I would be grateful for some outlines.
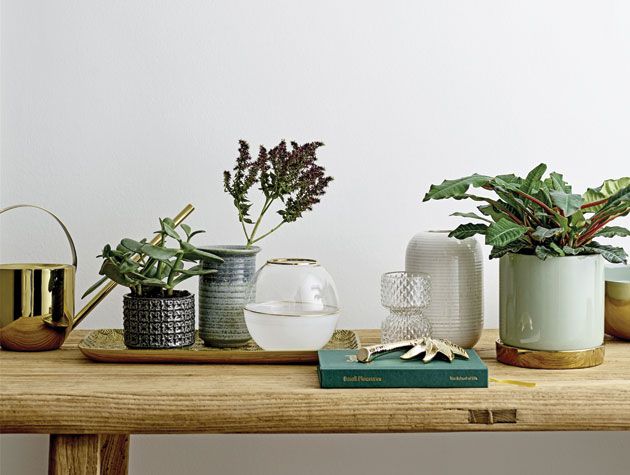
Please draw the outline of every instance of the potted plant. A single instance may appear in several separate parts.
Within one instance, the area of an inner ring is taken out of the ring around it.
[[[623,248],[602,244],[593,239],[630,235],[626,228],[608,225],[612,220],[630,213],[630,177],[606,181],[598,188],[590,188],[583,194],[576,194],[560,173],[551,173],[545,178],[546,164],[539,164],[524,178],[511,174],[492,177],[476,174],[431,186],[423,201],[450,198],[458,200],[468,199],[480,204],[476,212],[457,212],[452,215],[474,219],[474,223],[461,224],[449,234],[461,240],[481,233],[485,238],[485,243],[491,246],[490,259],[500,258],[500,339],[504,344],[524,349],[550,351],[563,350],[588,350],[602,345],[604,332],[604,260],[614,263],[626,262],[627,256]],[[495,196],[490,197],[469,193],[470,187],[493,192]]]
[[[203,269],[215,269],[217,273],[201,276],[199,285],[200,305],[200,336],[207,345],[219,347],[231,347],[245,345],[251,339],[244,320],[243,310],[256,267],[256,254],[261,250],[256,244],[286,223],[294,222],[319,202],[332,178],[325,175],[325,169],[317,163],[317,149],[322,146],[322,142],[313,142],[300,145],[292,141],[290,150],[284,140],[270,150],[261,145],[257,158],[251,158],[248,142],[241,140],[237,159],[233,171],[224,171],[224,189],[232,197],[245,238],[245,245],[208,246],[202,249],[222,258],[223,262],[202,259]],[[254,217],[251,212],[253,203],[249,200],[252,189],[258,189],[264,199],[258,215]],[[274,210],[280,219],[263,231],[263,218]]]
[[[185,266],[185,262],[196,263],[201,257],[209,262],[222,262],[220,258],[208,252],[198,249],[190,243],[192,237],[205,231],[193,231],[187,224],[179,224],[180,233],[170,218],[160,219],[160,245],[152,245],[144,240],[138,241],[126,238],[114,249],[107,243],[99,257],[104,258],[99,274],[129,288],[130,292],[123,297],[123,321],[125,345],[130,348],[177,348],[192,345],[195,340],[195,313],[194,296],[187,291],[175,289],[189,277],[209,275],[216,272],[216,269],[204,268],[200,265]],[[104,280],[102,279],[85,292],[84,297],[100,286]],[[167,237],[177,242],[177,247],[166,247]],[[181,230],[185,236],[180,235]]]

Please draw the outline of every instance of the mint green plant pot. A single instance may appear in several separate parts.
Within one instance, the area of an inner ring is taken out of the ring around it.
[[[543,260],[531,255],[508,254],[500,259],[500,338],[504,344],[520,348],[549,351],[590,349],[602,345],[604,334],[604,259],[598,255],[551,257]]]

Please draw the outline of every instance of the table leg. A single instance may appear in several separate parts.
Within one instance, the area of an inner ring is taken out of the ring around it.
[[[101,463],[101,475],[127,475],[128,471],[129,449],[130,435],[126,434],[121,435],[103,434],[100,436],[101,452],[100,450]]]
[[[105,434],[65,435],[52,434],[50,438],[49,459],[49,475],[127,475],[129,441],[129,435],[109,435]]]

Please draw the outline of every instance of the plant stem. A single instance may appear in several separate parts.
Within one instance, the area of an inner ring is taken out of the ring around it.
[[[253,244],[261,240],[267,236],[275,231],[287,221],[282,220],[277,226],[276,226],[269,231],[264,234],[250,243],[251,244]]]
[[[247,240],[247,247],[250,247],[254,243],[263,238],[255,239],[255,235],[257,230],[261,223],[263,217],[266,212],[274,200],[275,199],[267,197],[264,204],[260,214],[258,218],[255,223],[251,233]],[[263,237],[268,234],[270,233],[266,233]]]
[[[609,198],[603,198],[605,199],[598,200],[594,202],[584,204],[579,208],[581,209],[585,209],[603,204],[607,202]]]
[[[173,293],[172,282],[173,281],[178,270],[178,265],[181,261],[183,257],[183,251],[178,251],[177,257],[173,266],[170,270],[167,282],[167,293],[170,297]]]

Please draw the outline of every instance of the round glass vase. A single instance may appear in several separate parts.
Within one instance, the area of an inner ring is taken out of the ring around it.
[[[427,318],[423,316],[422,311],[430,304],[431,279],[429,275],[418,273],[409,273],[400,271],[383,274],[381,278],[381,302],[384,307],[389,309],[390,313],[382,323],[381,332],[381,343],[391,343],[399,341],[415,339],[431,336],[432,328]]]
[[[339,316],[339,303],[335,284],[329,273],[315,260],[296,258],[281,258],[270,260],[257,271],[248,301],[244,309],[245,321],[250,334],[256,343],[266,351],[317,350],[323,347],[333,335]]]

